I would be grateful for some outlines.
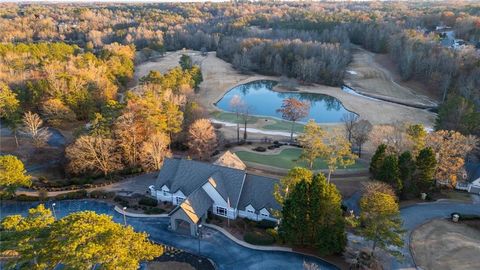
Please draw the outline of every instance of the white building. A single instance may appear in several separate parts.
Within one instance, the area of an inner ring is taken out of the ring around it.
[[[273,215],[271,210],[279,210],[280,207],[273,196],[274,184],[279,183],[277,179],[246,173],[244,163],[233,154],[228,151],[213,164],[184,159],[166,159],[159,173],[155,186],[149,186],[151,194],[160,201],[169,202],[177,206],[170,214],[171,229],[175,230],[179,227],[189,227],[191,235],[196,235],[197,225],[206,218],[207,212],[230,219],[240,217],[258,221],[263,220],[278,221]],[[223,165],[227,163],[228,167]]]

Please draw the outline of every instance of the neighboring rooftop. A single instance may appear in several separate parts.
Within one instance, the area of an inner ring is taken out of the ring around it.
[[[218,158],[213,164],[228,167],[243,170],[247,169],[246,168],[246,166],[242,160],[235,154],[227,150],[227,151]]]

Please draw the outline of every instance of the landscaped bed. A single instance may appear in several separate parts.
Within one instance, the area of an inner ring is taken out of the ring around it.
[[[246,162],[256,163],[269,166],[287,169],[290,169],[296,166],[302,166],[307,167],[306,161],[300,161],[299,158],[302,150],[294,148],[283,149],[279,154],[268,154],[268,150],[265,154],[256,153],[247,151],[238,151],[234,153],[243,161]],[[323,159],[317,159],[314,164],[314,169],[327,169],[327,165]],[[358,162],[346,168],[355,169],[361,169],[365,168],[365,165]]]

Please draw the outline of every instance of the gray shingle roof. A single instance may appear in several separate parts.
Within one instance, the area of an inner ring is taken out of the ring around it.
[[[173,194],[179,190],[188,197],[193,191],[197,189],[209,180],[210,177],[214,177],[214,179],[217,183],[217,190],[225,200],[229,199],[232,207],[236,208],[239,200],[245,175],[245,171],[241,170],[212,164],[192,160],[180,159],[174,159],[166,158],[164,164],[157,178],[156,187],[160,188],[165,184]]]
[[[183,211],[188,216],[190,220],[196,223],[200,220],[202,216],[206,214],[208,210],[212,205],[213,201],[209,196],[203,189],[204,188],[199,188],[191,193],[174,211],[172,211],[170,215],[174,215],[175,212],[179,211]]]
[[[238,207],[239,210],[244,210],[246,206],[251,205],[254,207],[257,212],[263,208],[266,208],[269,212],[272,208],[279,211],[281,208],[280,206],[274,198],[273,193],[275,184],[280,182],[276,179],[262,176],[247,174],[244,184],[243,188],[242,193]]]
[[[470,182],[480,178],[480,163],[467,163],[465,166],[465,168],[467,172],[467,180]]]

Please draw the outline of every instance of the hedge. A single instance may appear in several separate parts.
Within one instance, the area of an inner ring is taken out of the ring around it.
[[[143,213],[148,214],[161,214],[165,213],[165,210],[160,208],[151,208],[143,211],[145,212]]]
[[[245,233],[244,238],[245,242],[255,245],[271,245],[276,242],[275,241],[274,237],[266,232],[264,231],[262,232],[257,231],[253,232],[249,232]]]
[[[265,229],[269,229],[273,228],[278,224],[274,221],[272,221],[264,219],[256,223],[256,227],[258,228]]]
[[[147,197],[142,197],[138,202],[139,205],[143,205],[150,206],[154,207],[158,205],[158,201],[155,199]]]

